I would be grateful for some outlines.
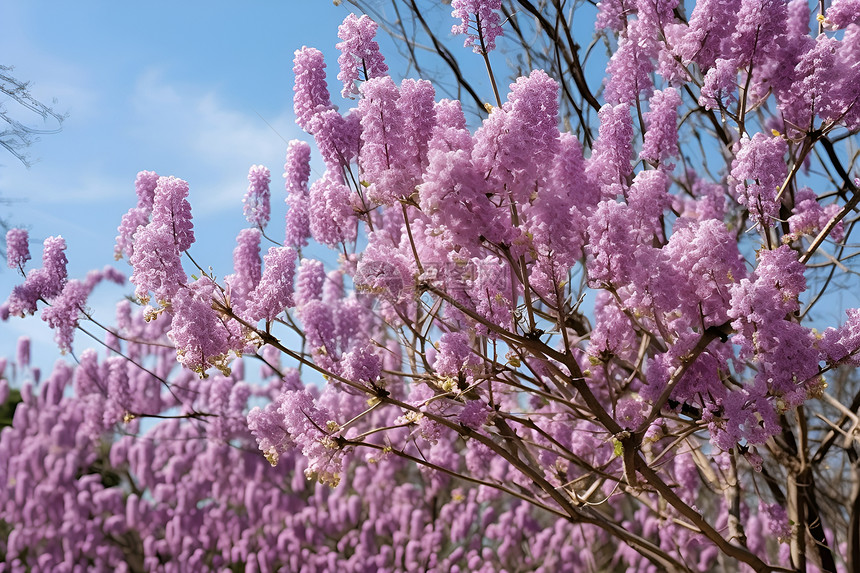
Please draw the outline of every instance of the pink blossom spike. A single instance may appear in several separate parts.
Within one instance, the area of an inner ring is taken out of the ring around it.
[[[293,279],[295,271],[296,252],[292,248],[284,247],[271,247],[264,258],[265,269],[259,283],[249,297],[247,315],[254,321],[262,320],[271,321],[288,308],[294,306],[293,293]]]
[[[378,25],[366,15],[358,16],[354,14],[349,14],[338,29],[338,36],[342,41],[337,44],[336,48],[341,51],[338,61],[340,68],[338,78],[343,84],[342,94],[345,99],[360,94],[356,83],[385,75],[388,69],[380,52],[378,43],[374,39]]]
[[[24,229],[12,228],[7,231],[5,240],[7,251],[6,255],[8,267],[13,269],[21,267],[30,259],[28,232]]]
[[[501,20],[499,12],[501,8],[501,0],[452,0],[452,17],[461,19],[461,24],[452,26],[452,33],[456,35],[465,34],[467,37],[463,47],[471,47],[475,53],[481,54],[493,51],[496,46],[496,38],[502,34]]]
[[[249,186],[246,194],[243,200],[243,211],[247,221],[251,226],[264,229],[270,218],[270,194],[269,185],[271,180],[270,171],[264,166],[255,165],[250,168],[248,175]]]

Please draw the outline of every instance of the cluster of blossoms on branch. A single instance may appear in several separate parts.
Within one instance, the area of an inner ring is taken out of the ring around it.
[[[815,330],[806,324],[813,260],[841,258],[854,221],[847,218],[860,196],[829,135],[852,137],[860,125],[860,3],[839,1],[819,21],[838,32],[809,36],[809,8],[803,0],[702,1],[684,21],[677,2],[610,0],[599,4],[598,28],[611,30],[617,44],[609,63],[594,143],[559,131],[559,82],[540,69],[518,78],[475,129],[470,127],[460,101],[438,98],[430,81],[390,78],[370,18],[349,16],[339,30],[341,94],[359,101],[345,114],[332,104],[322,52],[308,47],[295,52],[295,120],[313,139],[326,171],[311,182],[311,145],[291,141],[284,169],[287,211],[281,242],[270,239],[271,174],[264,166],[252,166],[243,208],[249,226],[237,236],[232,273],[220,281],[190,256],[194,238],[188,182],[143,171],[136,180],[137,204],[121,219],[115,254],[131,263],[135,302],[122,301],[101,353],[85,349],[73,367],[61,361],[44,381],[24,380],[13,422],[0,437],[0,548],[13,570],[82,570],[81,564],[134,571],[224,570],[534,571],[735,569],[759,571],[849,567],[859,556],[840,548],[846,537],[814,501],[811,460],[825,460],[836,439],[817,436],[811,452],[807,424],[829,395],[828,378],[860,364],[860,310],[850,309],[841,325]],[[41,268],[32,270],[0,308],[3,317],[41,312],[64,352],[72,350],[73,334],[90,316],[85,300],[99,281],[122,279],[110,267],[79,281],[66,277],[63,239],[47,239]],[[452,6],[476,51],[490,51],[500,31],[499,2],[454,2]],[[686,150],[693,115],[710,122],[715,147],[699,160],[726,164],[719,179],[695,169]],[[806,165],[823,146],[842,179],[821,192]],[[29,258],[26,236],[16,229],[7,236],[9,266],[21,269]],[[301,257],[311,241],[334,250],[325,261]],[[259,385],[244,370],[252,359],[264,365]],[[16,366],[36,379],[23,356]],[[4,377],[0,397],[12,400]],[[147,429],[146,417],[167,418]]]

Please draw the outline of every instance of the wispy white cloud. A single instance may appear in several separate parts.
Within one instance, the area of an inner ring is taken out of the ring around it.
[[[278,181],[286,149],[285,140],[301,136],[287,107],[274,117],[261,117],[254,109],[230,107],[215,91],[169,82],[159,70],[149,70],[138,79],[132,98],[135,122],[132,132],[134,140],[143,148],[153,148],[157,163],[174,170],[175,175],[189,180],[192,190],[204,189],[194,207],[203,211],[218,210],[239,203],[247,185],[247,171],[252,164],[263,164],[272,169],[274,184]]]

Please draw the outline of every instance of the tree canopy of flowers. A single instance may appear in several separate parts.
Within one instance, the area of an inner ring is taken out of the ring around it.
[[[603,87],[592,94],[578,62],[560,76],[538,68],[519,74],[506,90],[498,90],[488,54],[512,35],[543,34],[561,48],[570,21],[547,19],[552,7],[526,1],[452,0],[454,29],[487,65],[494,88],[480,122],[467,119],[466,102],[438,97],[430,80],[391,78],[376,39],[377,22],[350,14],[339,30],[339,84],[329,88],[322,53],[310,47],[295,51],[295,114],[326,167],[312,180],[310,143],[291,141],[285,158],[286,222],[270,221],[270,170],[254,165],[242,206],[249,226],[237,236],[233,272],[222,279],[192,256],[195,237],[188,181],[143,170],[135,182],[137,201],[119,223],[115,254],[130,265],[129,292],[111,321],[93,316],[86,301],[99,282],[126,280],[112,267],[69,279],[63,237],[47,238],[40,267],[25,270],[30,256],[25,231],[9,231],[7,260],[24,278],[0,307],[0,318],[39,314],[74,361],[61,359],[45,377],[31,367],[29,342],[22,339],[15,358],[0,361],[0,571],[536,571],[853,571],[860,567],[860,379],[860,309],[848,308],[837,324],[822,324],[813,309],[840,282],[857,289],[850,235],[858,219],[857,134],[860,124],[860,2],[849,0],[811,6],[804,0],[702,0],[689,10],[674,0],[601,0],[596,26],[610,53]],[[102,341],[98,347],[74,349],[76,330]],[[331,104],[337,91],[356,100],[346,113]],[[332,248],[329,257],[306,258],[311,242]],[[558,49],[558,61],[576,60],[578,51]]]

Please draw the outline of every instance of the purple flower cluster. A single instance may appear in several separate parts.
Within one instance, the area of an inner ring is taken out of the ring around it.
[[[14,228],[8,230],[5,237],[7,250],[6,255],[8,267],[13,269],[21,267],[30,259],[29,244],[29,236],[27,230]]]
[[[310,146],[305,142],[294,140],[289,143],[284,168],[285,187],[287,194],[286,202],[288,206],[285,228],[285,245],[295,248],[300,248],[308,244],[307,240],[310,236],[308,184],[310,173]]]
[[[648,127],[640,154],[641,158],[654,163],[659,163],[671,158],[677,158],[679,154],[678,146],[677,111],[682,102],[681,96],[675,88],[667,88],[666,90],[654,92],[649,101],[650,110],[643,115]],[[673,166],[666,166],[667,170],[671,170]]]
[[[133,237],[139,226],[145,226],[149,221],[151,215],[155,197],[155,191],[159,177],[155,172],[147,171],[140,171],[137,176],[135,183],[136,192],[138,199],[137,205],[129,210],[123,217],[118,228],[119,234],[116,238],[115,249],[115,257],[118,261],[124,256],[129,259],[133,253]]]
[[[195,242],[191,217],[191,206],[187,199],[189,188],[187,182],[173,177],[158,177],[154,193],[151,220],[144,225],[138,226],[133,236],[135,246],[129,259],[134,271],[130,279],[136,286],[135,295],[143,301],[148,301],[150,292],[155,294],[157,302],[169,301],[186,280],[180,257]]]
[[[649,76],[655,70],[655,62],[658,55],[657,45],[643,20],[634,20],[627,25],[626,35],[619,40],[619,46],[613,55],[606,70],[607,76],[605,83],[604,96],[607,102],[614,105],[622,103],[633,104],[643,95],[649,95],[654,86]]]
[[[361,116],[361,139],[363,151],[360,162],[363,179],[368,186],[368,196],[375,202],[390,205],[397,199],[412,194],[418,172],[409,168],[412,157],[405,127],[406,119],[399,104],[400,91],[388,75],[370,79],[362,85],[359,112]]]
[[[233,252],[234,273],[225,277],[225,283],[229,290],[230,304],[240,315],[251,299],[250,295],[260,282],[261,276],[261,265],[260,250],[261,232],[258,228],[242,229],[237,238],[237,244]]]
[[[338,78],[343,84],[342,94],[345,98],[360,94],[355,83],[361,80],[365,81],[375,78],[385,76],[388,68],[374,38],[376,34],[377,24],[366,15],[358,16],[354,14],[349,14],[338,29],[338,37],[342,40],[335,47],[342,52],[337,61],[340,67]]]
[[[458,35],[463,34],[468,35],[463,47],[471,47],[475,53],[485,54],[495,49],[495,39],[502,34],[501,19],[499,13],[501,9],[501,0],[452,0],[452,17],[461,19],[461,24],[452,26],[452,34]]]
[[[326,81],[325,64],[323,54],[318,50],[314,48],[303,47],[295,52],[293,69],[295,77],[294,92],[294,112],[297,124],[304,130],[308,130],[314,116],[327,110],[333,109]]]
[[[44,241],[42,260],[42,267],[38,269],[31,269],[27,274],[24,283],[14,287],[6,302],[2,306],[4,315],[22,316],[36,313],[38,300],[50,300],[60,294],[67,280],[67,260],[64,252],[66,248],[65,240],[61,237],[50,237]]]
[[[294,306],[293,295],[293,277],[295,269],[296,252],[288,247],[271,247],[264,258],[265,269],[259,282],[250,294],[247,309],[247,315],[254,321],[262,320],[271,321],[287,309]]]
[[[356,234],[356,221],[353,215],[354,211],[350,201],[350,190],[339,175],[331,171],[326,171],[325,176],[312,184],[309,193],[308,210],[310,233],[314,240],[321,244],[333,247],[341,243],[353,240]]]
[[[249,186],[248,190],[243,200],[244,208],[244,214],[249,224],[255,227],[262,229],[267,225],[270,217],[270,195],[269,186],[271,179],[270,171],[265,167],[256,165],[251,167],[248,174]]]
[[[475,144],[472,153],[473,163],[495,189],[508,188],[513,201],[519,204],[527,204],[537,182],[541,184],[559,150],[558,111],[558,83],[541,70],[535,70],[529,76],[520,78],[510,86],[511,90],[506,103],[499,109],[495,109],[474,136]]]
[[[787,148],[785,141],[777,137],[769,137],[762,133],[757,133],[751,138],[744,137],[740,142],[740,148],[732,164],[731,175],[733,182],[733,190],[740,204],[747,208],[754,223],[765,229],[773,226],[780,210],[777,196],[785,180],[788,171],[784,158]]]
[[[617,194],[619,185],[625,185],[632,171],[631,160],[633,156],[632,140],[633,130],[629,104],[621,103],[615,106],[604,105],[598,113],[600,122],[599,135],[592,149],[592,154],[587,167],[588,175],[599,182],[601,186],[601,195],[603,199],[614,198]]]
[[[129,280],[136,285],[135,295],[142,301],[148,301],[150,292],[154,293],[158,302],[169,300],[187,279],[185,272],[182,266],[179,252],[168,227],[158,227],[151,223],[145,226],[139,227],[135,235],[135,249],[129,261],[135,269]]]
[[[815,236],[840,212],[839,204],[833,203],[823,208],[818,202],[818,197],[814,191],[809,188],[804,188],[797,191],[794,198],[795,205],[788,220],[790,233],[784,236],[783,241],[788,242],[796,240],[805,235]],[[841,220],[829,233],[830,238],[838,242],[842,240],[844,232],[844,224]]]
[[[169,336],[176,348],[178,361],[185,367],[204,377],[211,366],[223,371],[227,371],[226,355],[230,349],[229,331],[224,326],[218,314],[212,306],[215,285],[204,277],[186,287],[178,290],[171,302],[172,321]]]
[[[40,317],[55,331],[55,339],[61,351],[70,352],[74,334],[78,321],[91,289],[80,281],[74,279],[65,283],[62,292],[52,302],[51,306],[44,308]]]

